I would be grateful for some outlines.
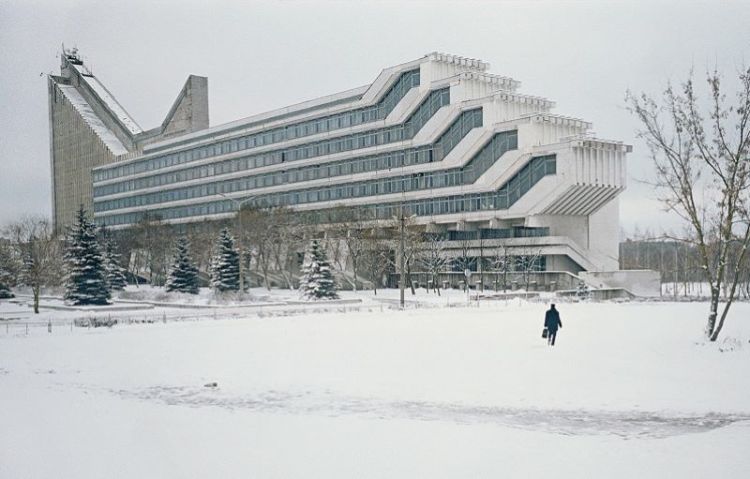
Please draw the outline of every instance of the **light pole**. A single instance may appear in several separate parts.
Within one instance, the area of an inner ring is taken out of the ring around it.
[[[400,270],[399,274],[400,294],[400,308],[404,310],[405,304],[405,234],[405,220],[403,212],[403,205],[401,205],[399,210],[400,234]]]
[[[465,268],[464,272],[467,297],[467,304],[470,304],[470,291],[469,284],[470,278],[472,273],[469,268]]]
[[[242,224],[242,218],[241,209],[243,204],[256,199],[264,195],[255,195],[243,198],[244,199],[239,200],[229,197],[222,193],[217,193],[221,196],[233,202],[237,207],[237,234],[238,240],[239,262],[239,284],[240,292],[244,293],[243,255],[242,240],[242,235],[243,231]]]

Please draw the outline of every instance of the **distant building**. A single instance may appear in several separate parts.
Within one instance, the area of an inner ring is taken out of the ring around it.
[[[389,220],[404,211],[433,233],[444,235],[454,247],[468,248],[474,257],[487,256],[501,243],[515,255],[534,255],[537,270],[577,272],[618,269],[619,194],[626,187],[626,156],[631,148],[621,142],[593,138],[587,121],[551,113],[553,101],[519,93],[519,81],[488,73],[487,62],[437,52],[382,71],[370,85],[209,128],[205,78],[191,76],[161,127],[143,132],[73,52],[65,52],[61,77],[50,77],[53,185],[56,223],[66,223],[79,203],[93,207],[97,221],[114,229],[129,227],[147,214],[176,225],[234,216],[238,199],[261,206],[285,206],[329,218],[333,208],[354,207],[371,221]]]

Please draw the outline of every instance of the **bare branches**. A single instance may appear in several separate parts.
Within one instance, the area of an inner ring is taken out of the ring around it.
[[[744,259],[750,236],[737,233],[740,228],[750,228],[748,213],[748,198],[750,194],[750,134],[747,129],[750,122],[750,69],[739,74],[741,86],[734,104],[726,105],[726,95],[723,91],[721,77],[717,71],[707,74],[708,94],[707,106],[703,107],[695,88],[691,74],[678,93],[669,84],[664,92],[661,105],[645,94],[637,96],[628,91],[627,98],[629,109],[638,119],[641,125],[637,135],[646,142],[656,169],[656,186],[664,195],[664,202],[668,209],[676,212],[690,225],[689,236],[680,240],[696,245],[712,295],[707,334],[712,341],[716,340],[733,299],[739,275],[740,264]],[[719,294],[723,282],[730,282],[730,292],[720,322],[716,325]],[[738,242],[742,254],[734,255]],[[703,191],[703,197],[697,198],[697,191]]]
[[[422,248],[419,254],[420,263],[423,265],[425,272],[429,274],[432,288],[440,296],[439,274],[444,271],[450,263],[450,260],[447,253],[447,241],[438,234],[425,234],[422,244]]]
[[[59,239],[53,228],[49,219],[42,217],[33,217],[29,216],[13,223],[6,227],[5,232],[21,261],[21,282],[31,287],[34,298],[34,312],[39,313],[39,298],[42,287],[59,285],[62,275],[62,267],[60,245]]]

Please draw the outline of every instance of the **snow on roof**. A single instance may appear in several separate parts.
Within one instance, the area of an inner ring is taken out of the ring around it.
[[[82,78],[111,111],[120,122],[130,133],[134,135],[142,132],[143,130],[127,112],[122,105],[120,105],[114,97],[94,75],[83,65],[72,64],[81,75]]]
[[[126,154],[128,151],[112,131],[108,129],[81,94],[73,86],[58,84],[57,86],[64,95],[85,121],[100,138],[110,150],[113,154],[118,155]]]

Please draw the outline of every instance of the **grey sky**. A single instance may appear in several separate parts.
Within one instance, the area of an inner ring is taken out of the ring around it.
[[[555,112],[592,121],[597,136],[633,143],[635,149],[629,160],[629,188],[621,197],[621,221],[625,229],[674,227],[678,222],[660,211],[651,189],[635,181],[652,175],[644,146],[634,140],[635,120],[623,109],[625,89],[658,93],[667,79],[682,80],[693,65],[698,74],[715,65],[732,76],[750,57],[750,3],[735,1],[693,2],[636,1],[622,2],[487,1],[421,2],[305,2],[109,1],[14,1],[0,0],[0,183],[0,225],[25,213],[50,213],[48,118],[46,80],[42,73],[59,73],[59,45],[78,46],[88,65],[144,129],[160,123],[189,73],[209,76],[210,124],[214,125],[371,82],[382,68],[420,57],[436,50],[490,61],[492,73],[515,77],[522,82],[521,92],[546,97],[558,102]]]

